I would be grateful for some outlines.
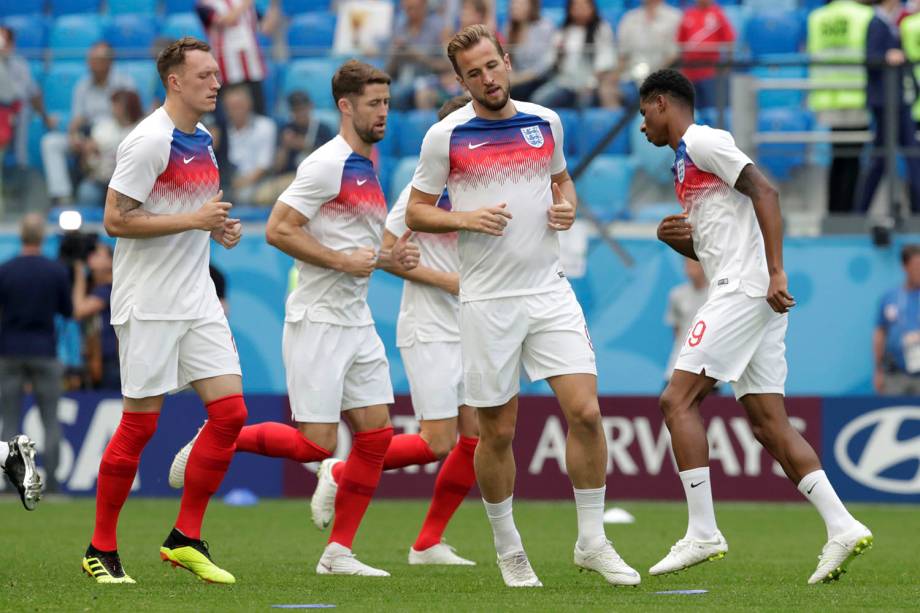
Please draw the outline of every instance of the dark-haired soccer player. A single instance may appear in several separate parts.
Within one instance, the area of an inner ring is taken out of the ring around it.
[[[215,107],[220,84],[218,66],[206,43],[187,36],[166,47],[157,58],[157,70],[166,89],[166,102],[139,124],[121,143],[105,203],[104,226],[110,236],[118,237],[114,254],[111,302],[112,322],[118,337],[124,411],[120,423],[102,457],[98,475],[95,531],[82,563],[83,570],[100,583],[134,583],[121,566],[116,543],[116,524],[135,477],[141,452],[154,433],[165,394],[190,384],[207,407],[208,419],[191,453],[186,471],[186,484],[176,525],[160,549],[161,559],[187,569],[208,582],[235,583],[233,575],[215,565],[199,532],[210,497],[217,491],[232,457],[236,438],[246,419],[239,362],[229,327],[208,272],[211,238],[229,250],[242,237],[240,221],[227,217],[232,204],[221,201],[218,170],[210,134],[198,121]]]
[[[723,557],[729,547],[716,526],[708,465],[708,444],[699,411],[699,404],[717,381],[731,382],[736,397],[746,409],[755,436],[819,512],[826,523],[828,540],[809,583],[838,579],[851,559],[872,545],[872,533],[849,514],[829,482],[813,449],[790,424],[784,408],[786,314],[796,303],[788,291],[782,251],[782,222],[777,192],[746,155],[737,148],[730,133],[694,123],[694,91],[691,82],[677,70],[667,69],[652,73],[640,87],[640,111],[644,118],[642,130],[653,145],[675,149],[674,176],[675,192],[685,212],[664,218],[658,228],[658,238],[683,255],[700,262],[710,283],[708,299],[695,316],[669,382],[660,400],[688,503],[689,519],[687,532],[649,572],[654,575],[672,573],[705,561]]]
[[[573,560],[578,567],[598,572],[611,584],[637,585],[641,576],[620,558],[605,534],[603,520],[606,474],[606,447],[597,398],[595,358],[582,311],[560,265],[557,232],[568,230],[574,221],[576,197],[573,181],[566,171],[561,120],[554,111],[534,104],[509,99],[511,63],[494,34],[481,24],[465,27],[448,43],[447,52],[459,80],[474,101],[446,117],[427,132],[413,181],[406,217],[407,225],[415,231],[437,233],[459,232],[460,294],[460,334],[466,404],[477,408],[481,437],[475,453],[476,474],[492,530],[502,577],[509,587],[538,587],[542,585],[531,566],[512,516],[515,465],[511,447],[518,413],[519,372],[522,364],[532,380],[546,379],[555,392],[567,421],[567,469],[574,488],[578,531]],[[447,184],[452,207],[449,212],[436,206]]]

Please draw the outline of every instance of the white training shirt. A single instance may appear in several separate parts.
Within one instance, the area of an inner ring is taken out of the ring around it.
[[[310,220],[304,229],[325,247],[338,251],[353,251],[360,247],[370,247],[376,251],[380,249],[387,210],[385,199],[371,161],[353,151],[340,134],[316,150],[299,165],[295,179],[277,200],[296,210]],[[308,321],[348,326],[373,325],[373,319],[366,301],[369,277],[359,278],[345,273],[297,260],[298,284],[287,300],[285,321],[294,322],[307,317]]]
[[[221,309],[209,271],[210,233],[202,230],[190,230],[181,233],[151,238],[118,238],[114,252],[111,304],[111,324],[123,324],[132,313],[137,319],[156,320],[178,320],[197,319]],[[108,187],[142,203],[142,209],[157,215],[169,215],[194,212],[219,191],[219,174],[210,134],[200,123],[193,134],[179,131],[162,106],[139,123],[125,138],[117,149],[115,170]]]
[[[559,259],[559,245],[556,231],[548,227],[548,211],[552,204],[551,176],[566,169],[563,148],[563,131],[558,115],[550,109],[531,103],[512,101],[518,113],[511,118],[502,120],[489,120],[476,117],[471,103],[452,113],[429,129],[424,139],[419,162],[412,183],[413,187],[428,194],[440,194],[446,183],[454,211],[469,211],[505,203],[512,216],[501,237],[471,232],[460,232],[458,241],[461,279],[461,302],[540,293],[554,290],[568,284]]]
[[[406,280],[404,284],[396,332],[398,348],[410,346],[416,342],[459,342],[459,301],[455,296],[439,288]],[[458,232],[437,234],[431,233],[414,233],[412,240],[419,246],[420,256],[419,265],[442,272],[457,273],[459,269]],[[401,193],[386,219],[386,229],[399,238],[409,229],[404,220],[412,184],[408,184]],[[451,201],[445,189],[437,204],[440,209],[451,211]]]
[[[672,171],[674,175],[675,191],[684,211],[689,213],[694,250],[710,284],[710,292],[741,290],[751,297],[766,297],[769,281],[762,235],[751,199],[733,188],[743,168],[753,161],[739,150],[729,132],[695,124],[688,128],[678,146]]]

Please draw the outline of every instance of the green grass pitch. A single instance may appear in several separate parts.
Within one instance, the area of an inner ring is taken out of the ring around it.
[[[806,586],[824,540],[824,528],[814,510],[806,505],[718,503],[718,520],[731,549],[725,559],[664,578],[648,577],[647,570],[684,531],[686,510],[682,503],[624,503],[638,519],[632,526],[607,526],[618,551],[644,576],[639,588],[612,588],[593,573],[579,573],[571,563],[576,524],[573,503],[515,502],[515,516],[531,560],[545,588],[512,590],[504,587],[495,563],[489,528],[481,505],[472,499],[463,505],[445,535],[461,554],[479,562],[475,568],[409,567],[406,558],[426,509],[425,502],[373,501],[354,546],[361,560],[392,572],[392,578],[317,577],[314,570],[326,537],[311,525],[306,500],[264,501],[253,507],[239,508],[213,502],[206,518],[204,535],[217,562],[235,574],[238,584],[228,587],[203,584],[187,571],[173,569],[159,561],[158,548],[175,518],[178,500],[130,499],[122,515],[119,546],[124,565],[139,584],[132,586],[98,586],[80,573],[80,559],[92,531],[93,500],[46,501],[33,513],[24,512],[13,498],[0,499],[0,611],[270,611],[273,604],[335,604],[339,610],[450,611],[629,611],[689,609],[705,610],[814,611],[916,610],[920,604],[920,511],[916,506],[852,505],[853,512],[875,531],[875,547],[852,564],[848,573],[835,585]],[[657,595],[658,590],[708,589],[702,596]]]

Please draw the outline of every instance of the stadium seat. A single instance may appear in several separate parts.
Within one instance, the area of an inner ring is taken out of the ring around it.
[[[180,13],[194,12],[195,8],[195,0],[164,0],[163,5],[165,14],[170,15]]]
[[[798,58],[798,53],[790,56],[784,55],[776,58],[786,63],[772,63],[769,58],[764,58],[765,65],[754,67],[751,72],[753,76],[761,80],[782,79],[796,79],[807,78],[808,74],[806,66],[807,56],[803,55],[801,57],[804,61],[802,65],[791,65],[789,62]],[[802,106],[804,95],[801,90],[791,89],[793,90],[764,90],[758,92],[758,105],[760,109],[775,108],[798,108]]]
[[[599,108],[592,108],[582,112],[578,135],[577,152],[583,156],[589,154],[593,148],[619,120],[624,111]],[[618,155],[629,153],[628,125],[601,153],[605,154]]]
[[[97,42],[103,39],[102,18],[97,14],[75,14],[61,16],[54,20],[49,37],[49,48],[54,59],[75,59],[83,60],[88,49]]]
[[[571,109],[560,108],[555,110],[560,118],[563,129],[564,137],[564,150],[567,156],[578,155],[578,138],[580,122],[580,115],[578,111]]]
[[[266,71],[266,75],[262,82],[263,92],[266,108],[266,114],[271,117],[274,116],[278,102],[278,77],[279,69],[275,62],[266,57],[265,61]]]
[[[193,36],[202,39],[206,37],[203,26],[200,19],[197,14],[193,12],[187,13],[177,13],[168,15],[165,20],[159,34],[162,37],[174,40],[178,39],[184,36]]]
[[[140,14],[150,16],[155,16],[158,6],[158,0],[107,0],[106,4],[109,15],[136,14]]]
[[[807,145],[800,143],[790,143],[788,144],[762,144],[758,146],[757,160],[758,164],[766,168],[775,179],[782,181],[789,179],[793,169],[806,163]],[[808,131],[812,128],[812,116],[801,109],[787,109],[775,108],[763,110],[758,117],[758,132]]]
[[[674,161],[674,152],[668,147],[657,147],[648,142],[645,136],[641,131],[642,117],[638,115],[629,128],[630,147],[632,152],[630,158],[637,172],[641,171],[644,175],[658,184],[664,185],[673,182],[671,167]]]
[[[631,216],[631,220],[637,222],[658,223],[665,217],[671,215],[679,214],[681,210],[680,204],[676,201],[659,202],[644,204],[638,207]]]
[[[101,0],[49,0],[50,11],[53,16],[57,16],[84,13],[99,13],[101,6]]]
[[[797,9],[799,5],[798,0],[743,0],[743,4],[755,12],[784,11],[791,11]]]
[[[332,47],[336,22],[336,16],[330,13],[322,12],[310,12],[292,17],[287,34],[287,42],[292,57],[316,56]]]
[[[334,58],[324,58],[322,59],[300,59],[289,62],[283,80],[283,92],[285,96],[292,91],[299,90],[307,91],[313,100],[314,104],[317,108],[335,108],[331,92],[331,79],[338,66],[338,60]]]
[[[142,105],[144,109],[149,108],[155,93],[159,77],[156,71],[155,65],[152,61],[146,60],[125,60],[115,62],[115,70],[131,77],[135,84],[136,90],[141,99]]]
[[[0,17],[16,15],[38,15],[42,13],[44,6],[44,0],[9,0],[0,2]]]
[[[544,7],[541,10],[541,16],[553,22],[557,27],[561,26],[565,19],[565,9],[558,7]]]
[[[63,61],[52,63],[45,76],[42,88],[46,107],[50,112],[69,113],[71,108],[72,96],[72,90],[80,79],[89,72],[83,61]]]
[[[387,119],[387,126],[385,138],[377,144],[378,151],[382,155],[395,158],[399,156],[398,147],[399,134],[403,116],[403,112],[390,110]],[[337,110],[327,111],[332,114],[335,120],[334,127],[334,131],[338,130],[339,116]],[[412,155],[416,155],[420,152],[416,150]]]
[[[608,22],[615,32],[618,26],[620,20],[625,13],[625,9],[621,7],[613,7],[600,10],[602,18]]]
[[[390,177],[389,200],[390,207],[396,200],[401,192],[412,179],[419,159],[418,156],[407,156],[399,159]]]
[[[4,19],[3,24],[13,30],[16,40],[16,49],[25,56],[34,56],[43,53],[47,40],[47,19],[38,15],[14,15]]]
[[[156,19],[151,15],[129,14],[121,14],[113,17],[107,21],[105,28],[105,38],[112,46],[119,57],[127,57],[136,58],[149,56],[152,44],[157,34],[157,26]]]
[[[288,16],[298,15],[304,13],[307,5],[311,12],[328,12],[330,9],[331,0],[281,0],[281,8],[284,14]]]
[[[792,11],[772,10],[767,12],[754,13],[747,22],[745,32],[746,42],[752,56],[757,57],[770,54],[798,53],[802,48],[805,41],[805,21],[801,13],[796,10]]]
[[[399,124],[399,128],[396,132],[397,140],[396,144],[397,148],[396,155],[401,156],[417,156],[420,152],[423,139],[429,128],[438,121],[436,112],[432,110],[417,110],[404,113]]]
[[[627,156],[619,155],[600,155],[592,161],[586,170],[575,182],[580,201],[588,205],[594,213],[604,221],[611,221],[627,217],[629,208],[629,196],[632,178],[635,166]]]
[[[611,10],[624,10],[626,6],[625,0],[598,0],[596,4],[599,10],[599,11],[603,12]]]
[[[731,24],[736,35],[736,39],[734,45],[734,53],[737,54],[746,47],[746,32],[747,22],[750,18],[751,14],[751,9],[743,5],[729,5],[722,7],[723,12]]]

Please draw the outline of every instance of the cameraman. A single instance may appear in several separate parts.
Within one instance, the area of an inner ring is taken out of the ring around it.
[[[45,433],[44,463],[48,493],[57,491],[56,469],[58,464],[61,430],[57,414],[58,401],[61,394],[62,367],[56,357],[55,315],[70,317],[72,312],[71,290],[68,272],[61,264],[43,256],[41,250],[44,237],[45,222],[42,216],[34,213],[25,215],[21,223],[22,253],[0,266],[0,413],[3,419],[3,432],[0,439],[9,440],[18,432],[24,387],[29,382],[38,406]]]
[[[84,350],[89,382],[94,389],[109,390],[120,390],[120,378],[117,339],[111,323],[110,299],[112,288],[112,248],[104,242],[98,242],[88,255],[85,262],[78,260],[74,263],[73,308],[73,318],[84,324]]]

